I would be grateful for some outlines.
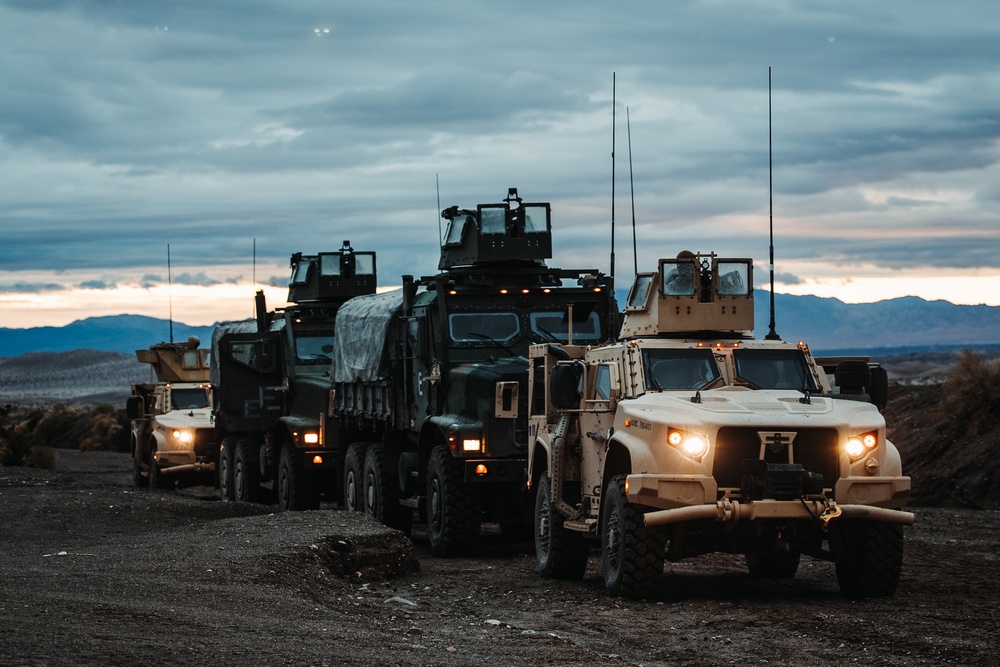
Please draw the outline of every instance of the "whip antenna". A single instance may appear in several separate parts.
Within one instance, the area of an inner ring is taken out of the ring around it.
[[[172,286],[171,269],[170,248],[170,244],[167,244],[168,281],[168,306],[169,328],[169,342],[173,344],[173,329],[172,306]]]
[[[612,133],[612,151],[611,155],[612,161],[611,206],[611,242],[610,265],[610,276],[613,285],[615,273],[615,134],[616,88],[616,73],[613,73],[613,110]]]
[[[769,65],[768,74],[768,112],[769,134],[769,257],[770,289],[770,315],[769,330],[764,340],[780,340],[780,336],[775,331],[774,265],[773,217],[773,159],[772,136],[771,107],[771,68]]]
[[[631,140],[630,129],[630,119],[628,106],[626,106],[628,147],[629,157],[630,187],[631,201],[632,224],[633,246],[634,272],[638,274],[637,253],[636,226],[634,199],[634,184],[632,162]]]

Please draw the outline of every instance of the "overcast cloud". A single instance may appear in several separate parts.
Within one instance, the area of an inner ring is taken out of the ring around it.
[[[213,289],[240,283],[249,301],[252,274],[260,285],[284,284],[289,254],[338,249],[345,238],[358,250],[377,250],[381,284],[395,284],[403,273],[425,275],[437,269],[438,226],[435,176],[440,179],[441,207],[499,201],[513,185],[526,200],[553,202],[555,266],[608,268],[611,211],[612,77],[617,81],[616,231],[619,285],[632,281],[629,157],[632,161],[640,271],[683,248],[754,257],[765,276],[768,252],[768,66],[773,68],[774,223],[779,291],[810,292],[833,278],[947,276],[969,280],[971,300],[1000,304],[1000,242],[1000,60],[996,45],[1000,6],[995,2],[801,2],[793,1],[487,2],[174,0],[155,3],[89,0],[0,0],[0,47],[4,76],[0,127],[0,326],[31,326],[20,316],[34,308],[47,324],[58,308],[38,300],[77,287],[91,291],[152,290],[167,277],[165,245],[171,243],[174,284]],[[107,308],[141,311],[109,298]]]

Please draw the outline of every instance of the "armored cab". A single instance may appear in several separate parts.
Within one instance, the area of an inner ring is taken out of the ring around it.
[[[339,251],[307,255],[298,252],[290,257],[289,306],[268,312],[262,292],[257,292],[255,320],[220,325],[213,334],[212,379],[219,458],[219,489],[224,500],[267,500],[275,498],[282,509],[309,509],[318,507],[323,493],[335,493],[339,459],[343,459],[334,430],[324,429],[330,386],[329,376],[338,309],[351,298],[376,292],[375,252],[356,252],[346,240]]]
[[[135,352],[137,360],[150,365],[151,382],[133,385],[126,407],[131,424],[131,448],[133,459],[133,480],[136,486],[168,487],[185,477],[189,479],[211,475],[215,468],[214,432],[211,419],[211,398],[209,388],[209,365],[198,338],[193,336],[183,343],[163,342]]]
[[[619,342],[601,346],[537,345],[531,349],[530,480],[537,490],[535,515],[538,572],[547,577],[576,578],[584,574],[588,539],[601,543],[605,584],[610,592],[630,597],[657,596],[662,588],[664,563],[711,552],[744,553],[751,576],[786,578],[794,576],[802,555],[834,561],[841,592],[849,598],[892,595],[900,579],[904,526],[913,522],[913,515],[900,510],[909,500],[910,480],[902,474],[899,452],[888,439],[874,394],[857,391],[855,377],[849,391],[834,392],[823,369],[804,343],[753,339],[752,261],[683,252],[675,259],[660,259],[657,272],[638,274],[628,298]]]
[[[344,437],[353,439],[344,464],[344,504],[349,508],[367,511],[386,523],[408,529],[415,510],[428,520],[432,550],[445,556],[474,550],[484,522],[497,522],[505,532],[526,533],[530,524],[531,498],[526,488],[527,416],[527,353],[529,344],[547,342],[598,344],[611,340],[617,324],[610,280],[596,269],[562,270],[545,264],[552,252],[550,204],[525,203],[512,188],[502,203],[481,204],[474,209],[449,208],[441,213],[448,225],[440,256],[439,273],[417,279],[404,275],[401,291],[353,300],[341,309],[333,370],[334,394],[331,409]]]

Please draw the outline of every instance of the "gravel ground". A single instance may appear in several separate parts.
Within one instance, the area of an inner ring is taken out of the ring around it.
[[[668,585],[661,601],[626,601],[605,596],[596,552],[583,582],[554,582],[537,577],[531,543],[510,544],[491,534],[477,558],[432,558],[423,528],[415,527],[412,541],[361,516],[329,507],[306,513],[274,513],[271,507],[217,502],[211,489],[201,487],[165,492],[132,488],[127,454],[62,451],[56,471],[0,467],[0,664],[7,665],[248,665],[733,665],[996,665],[1000,659],[994,632],[998,625],[1000,512],[919,507],[916,526],[906,529],[906,553],[901,587],[893,599],[853,602],[840,598],[832,564],[805,559],[794,581],[763,581],[749,578],[740,557],[708,556],[668,565]]]

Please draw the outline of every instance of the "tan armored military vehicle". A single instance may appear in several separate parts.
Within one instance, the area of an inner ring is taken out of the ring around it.
[[[190,479],[204,476],[210,483],[217,456],[214,439],[208,362],[196,336],[183,343],[160,343],[136,352],[138,361],[150,364],[152,376],[155,372],[156,382],[133,384],[131,395],[127,402],[127,411],[131,424],[131,444],[133,460],[133,480],[135,485],[162,488],[173,486],[182,476]]]
[[[753,339],[752,260],[683,253],[678,259],[660,260],[657,273],[638,274],[629,295],[619,342],[603,346],[535,345],[530,351],[529,477],[536,491],[535,536],[538,571],[545,577],[574,578],[584,575],[590,540],[601,544],[605,584],[611,593],[635,598],[662,593],[665,562],[713,552],[743,553],[751,576],[794,577],[802,554],[835,562],[840,591],[849,598],[893,595],[902,567],[903,526],[913,523],[913,515],[899,510],[909,501],[910,479],[902,475],[899,452],[886,438],[884,419],[871,399],[885,393],[873,384],[867,363],[849,359],[837,375],[844,386],[834,388],[806,344]]]

